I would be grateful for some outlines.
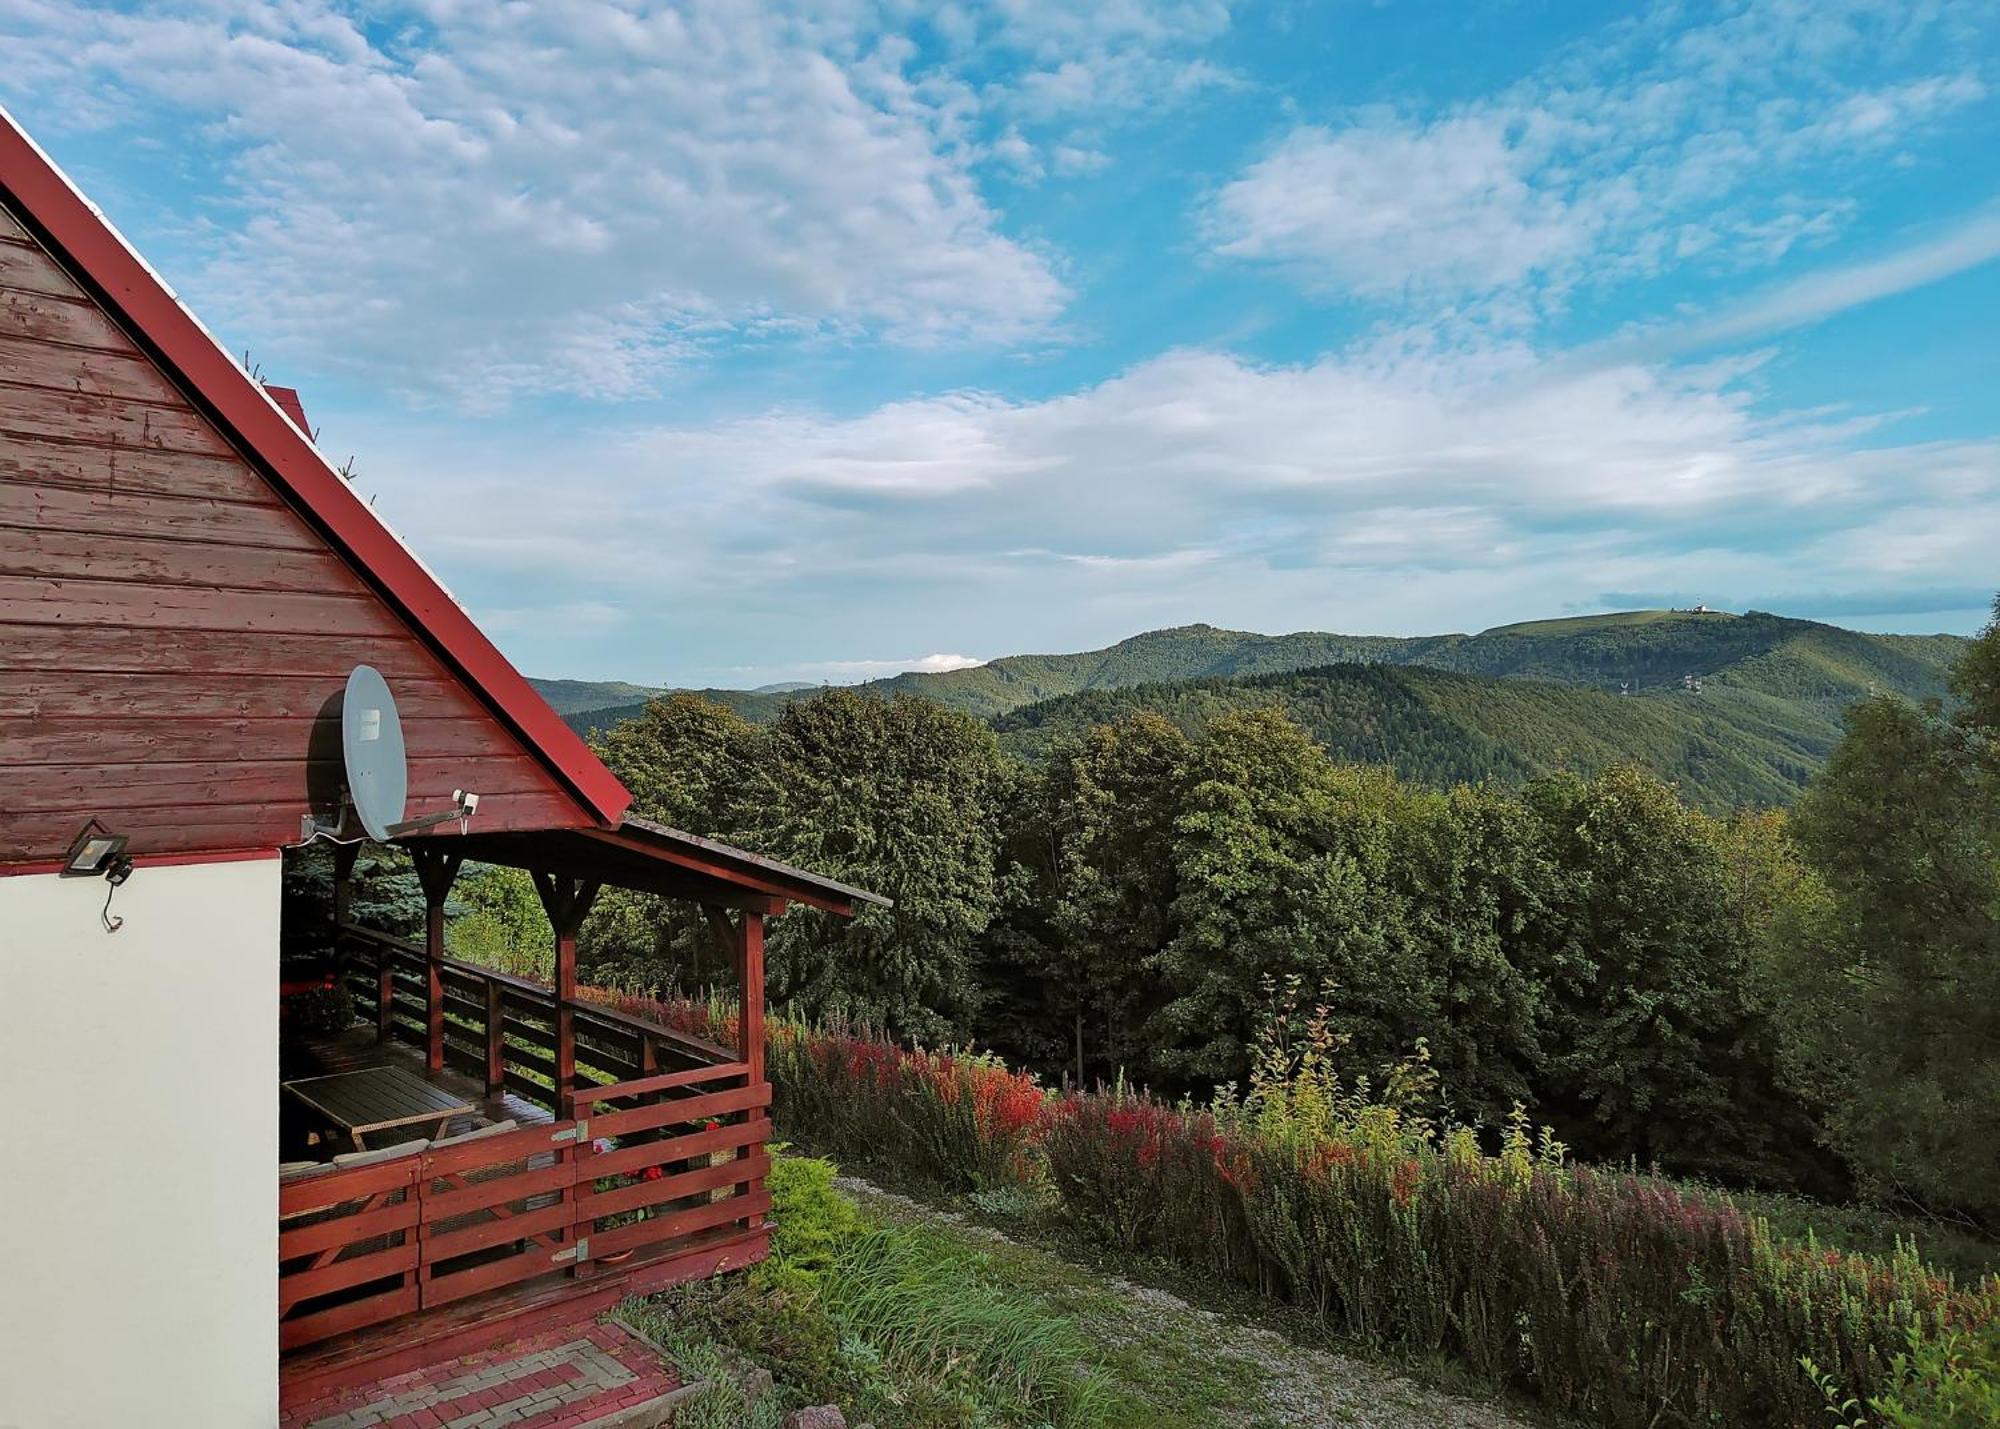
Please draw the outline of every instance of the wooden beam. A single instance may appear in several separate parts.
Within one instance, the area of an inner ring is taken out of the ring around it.
[[[334,922],[337,929],[350,920],[352,897],[352,876],[359,850],[359,843],[340,843],[333,846],[334,877]]]
[[[765,920],[762,914],[747,911],[742,914],[737,932],[739,955],[737,967],[740,992],[739,1038],[741,1059],[747,1066],[747,1085],[754,1090],[763,1086],[765,1079],[765,993],[764,946]],[[752,1178],[743,1193],[754,1200],[763,1189],[762,1179]],[[754,1214],[744,1223],[752,1230],[762,1224],[762,1216]],[[738,1159],[747,1158],[759,1148],[743,1147],[738,1150]]]
[[[442,962],[445,955],[445,907],[449,892],[462,864],[462,854],[415,845],[409,850],[426,902],[426,1060],[429,1071],[440,1074],[444,1069],[445,1025]]]
[[[554,1017],[555,1027],[554,1072],[556,1111],[561,1118],[572,1118],[575,1113],[575,1036],[576,936],[601,886],[596,880],[531,869],[531,874],[555,936],[555,970]]]

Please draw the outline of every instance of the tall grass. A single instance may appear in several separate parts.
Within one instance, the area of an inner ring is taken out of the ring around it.
[[[1323,1022],[1292,1043],[1270,1039],[1246,1095],[1224,1094],[1210,1107],[1169,1106],[1125,1087],[1057,1096],[988,1059],[905,1051],[852,1031],[772,1024],[770,1066],[778,1112],[792,1132],[842,1155],[887,1158],[950,1186],[1037,1186],[1073,1224],[1125,1250],[1157,1255],[1302,1305],[1337,1333],[1387,1350],[1449,1357],[1564,1411],[1616,1426],[1699,1425],[1800,1426],[1829,1424],[1826,1383],[1856,1402],[1854,1423],[1898,1423],[1899,1405],[1937,1396],[1936,1374],[1995,1377],[1978,1356],[2000,1322],[2000,1278],[1961,1286],[1902,1243],[1891,1255],[1855,1254],[1776,1238],[1768,1223],[1712,1193],[1695,1194],[1656,1178],[1567,1165],[1561,1146],[1533,1135],[1519,1112],[1494,1153],[1424,1114],[1433,1090],[1421,1055],[1379,1087],[1343,1083]],[[727,1011],[659,1005],[631,1009],[716,1034]],[[1949,1356],[1911,1349],[1951,1344]]]

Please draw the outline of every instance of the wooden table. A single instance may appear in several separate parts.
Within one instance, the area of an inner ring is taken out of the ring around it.
[[[398,1067],[378,1067],[282,1083],[283,1090],[336,1126],[351,1139],[355,1150],[367,1150],[366,1137],[389,1131],[426,1127],[432,1139],[441,1135],[452,1118],[472,1112],[474,1108],[458,1096]]]

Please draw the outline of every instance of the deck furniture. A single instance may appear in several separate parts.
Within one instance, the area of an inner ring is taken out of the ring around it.
[[[285,1082],[282,1089],[349,1137],[356,1153],[368,1151],[368,1136],[415,1127],[428,1129],[428,1138],[442,1137],[451,1119],[473,1112],[473,1107],[460,1097],[402,1069],[384,1066]]]

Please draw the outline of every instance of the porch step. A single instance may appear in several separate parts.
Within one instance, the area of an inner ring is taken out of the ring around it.
[[[655,1429],[669,1420],[674,1405],[690,1391],[657,1348],[611,1321],[547,1329],[470,1355],[449,1358],[287,1409],[280,1422],[283,1429]]]

